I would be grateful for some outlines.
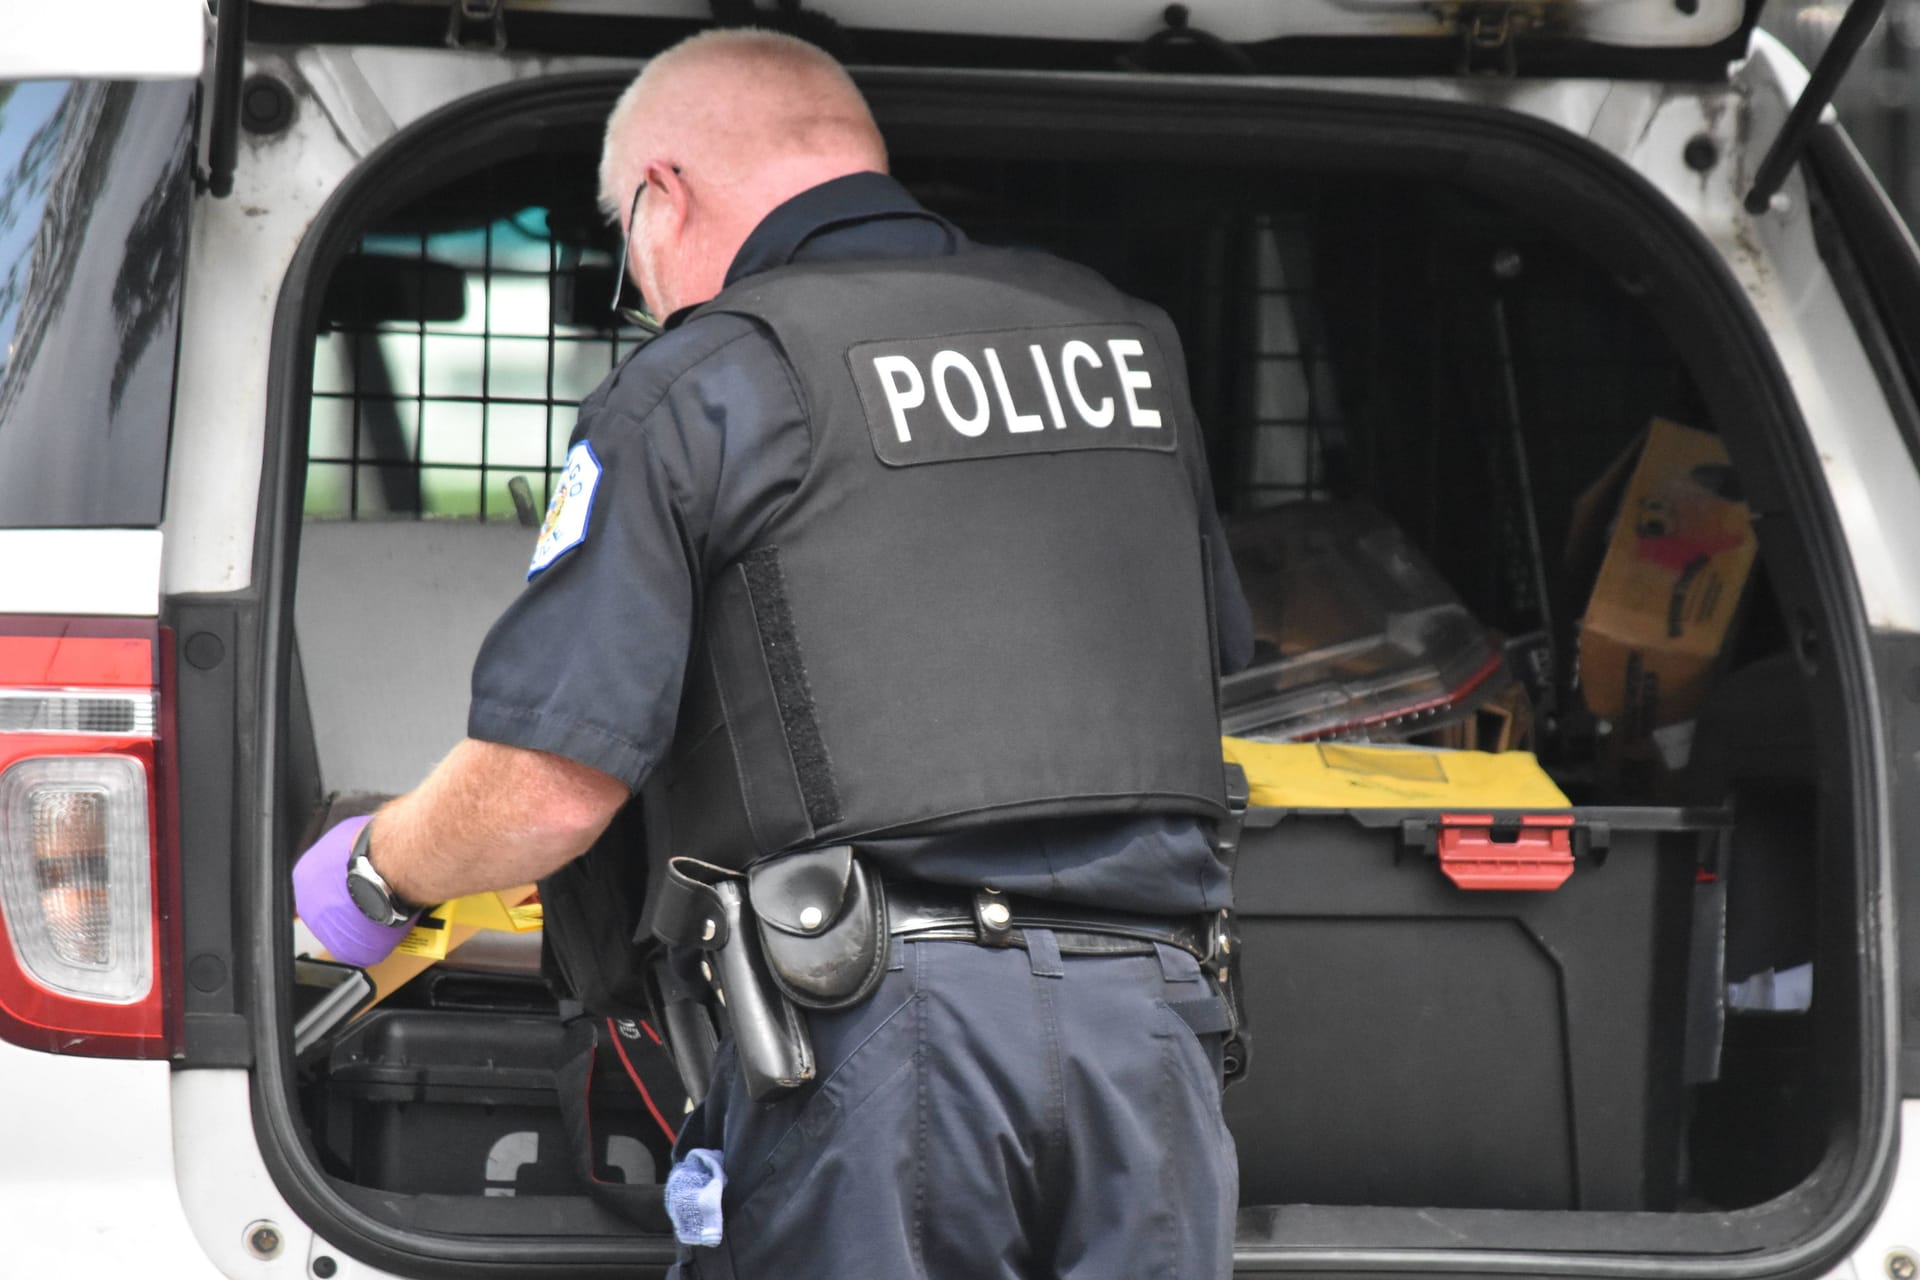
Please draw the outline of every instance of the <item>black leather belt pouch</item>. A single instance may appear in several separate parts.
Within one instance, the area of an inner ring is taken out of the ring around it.
[[[770,973],[749,911],[746,876],[692,858],[671,858],[661,888],[663,901],[654,921],[655,934],[671,945],[696,947],[708,954],[702,970],[712,985],[734,1039],[736,1056],[746,1089],[756,1102],[771,1099],[814,1078],[816,1068],[810,1038],[801,1010],[783,992]]]
[[[847,845],[783,855],[755,866],[748,873],[749,897],[765,961],[776,985],[791,1001],[806,1008],[828,1010],[849,1006],[872,994],[886,968],[889,934],[885,892]]]

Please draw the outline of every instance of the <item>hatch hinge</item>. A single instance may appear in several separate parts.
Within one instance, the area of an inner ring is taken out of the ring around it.
[[[507,46],[504,21],[504,0],[449,0],[449,23],[445,39],[446,46],[457,49],[503,51]]]
[[[1459,74],[1514,77],[1517,73],[1517,38],[1540,29],[1544,23],[1544,6],[1537,0],[1485,0],[1481,2],[1460,3],[1453,11],[1453,19],[1462,41]]]

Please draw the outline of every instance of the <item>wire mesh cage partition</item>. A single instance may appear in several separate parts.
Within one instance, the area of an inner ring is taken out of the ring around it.
[[[618,325],[605,305],[612,286],[612,234],[593,210],[590,158],[556,156],[492,166],[368,229],[328,284],[315,351],[305,510],[310,519],[444,518],[525,521],[544,506],[576,421],[579,403],[640,341],[640,330]],[[516,476],[527,480],[524,500],[517,506],[510,486]]]

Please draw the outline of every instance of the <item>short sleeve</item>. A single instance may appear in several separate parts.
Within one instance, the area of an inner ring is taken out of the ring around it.
[[[804,473],[808,450],[807,429],[791,378],[769,341],[743,322],[716,316],[715,323],[687,326],[663,337],[620,371],[583,408],[562,475],[530,557],[528,584],[487,635],[474,666],[468,736],[560,755],[605,772],[637,790],[671,742],[704,581],[711,569],[744,549]]]

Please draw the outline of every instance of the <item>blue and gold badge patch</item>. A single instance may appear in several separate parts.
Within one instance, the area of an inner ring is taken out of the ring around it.
[[[526,577],[531,580],[566,552],[582,544],[587,536],[594,497],[602,472],[602,466],[589,443],[583,440],[570,449],[563,472],[556,484]]]

